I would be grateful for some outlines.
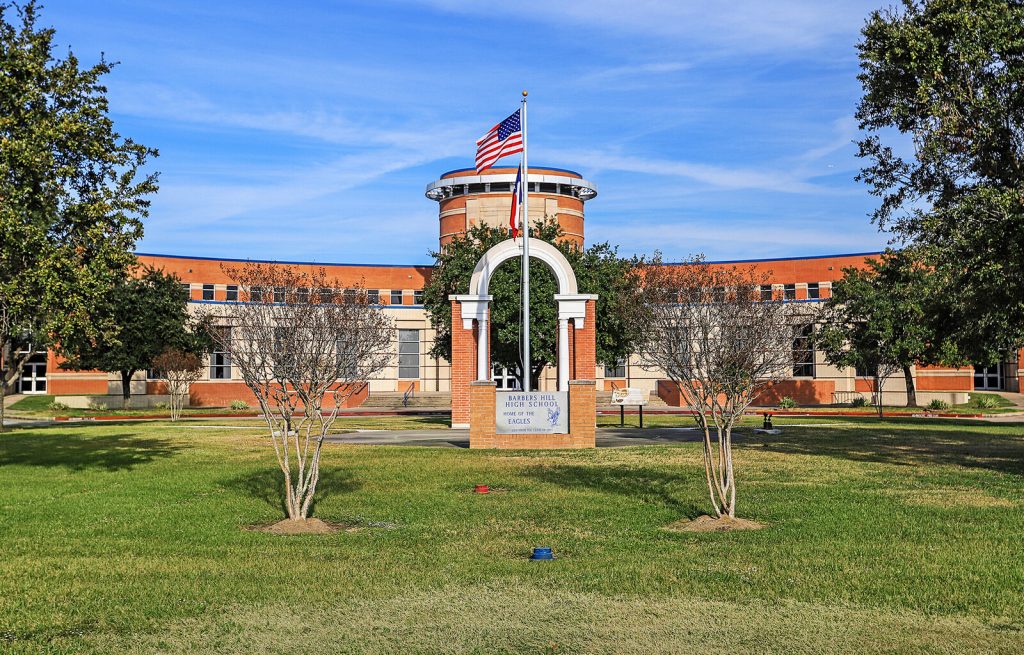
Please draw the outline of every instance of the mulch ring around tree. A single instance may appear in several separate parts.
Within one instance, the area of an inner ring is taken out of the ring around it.
[[[311,518],[303,520],[286,519],[271,523],[259,524],[244,527],[243,529],[249,531],[256,531],[285,536],[292,535],[323,535],[334,534],[342,531],[347,532],[354,532],[360,530],[360,527],[352,524],[327,521],[316,518]]]
[[[750,520],[724,516],[717,518],[706,515],[702,515],[693,520],[683,519],[665,526],[664,530],[675,532],[721,532],[745,530],[755,530],[767,527],[767,525]]]

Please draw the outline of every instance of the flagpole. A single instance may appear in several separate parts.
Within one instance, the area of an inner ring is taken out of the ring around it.
[[[523,383],[525,392],[531,392],[530,325],[530,294],[529,251],[530,231],[528,210],[529,206],[529,180],[527,146],[527,91],[523,90],[521,111],[523,148],[521,158],[521,163],[524,186],[522,206],[523,257],[522,264],[522,296],[523,304],[522,317],[523,323],[522,328],[523,340],[522,349]]]

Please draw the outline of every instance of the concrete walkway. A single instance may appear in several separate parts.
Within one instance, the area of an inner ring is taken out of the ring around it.
[[[439,430],[367,430],[331,436],[326,440],[335,443],[374,445],[427,446],[469,448],[469,431],[463,429]],[[634,428],[599,428],[596,437],[597,447],[621,447],[643,445],[655,445],[698,441],[701,434],[694,428],[653,428],[641,430]]]
[[[3,404],[5,408],[9,407],[15,403],[19,401],[25,397],[24,394],[8,394],[4,396],[4,400]]]

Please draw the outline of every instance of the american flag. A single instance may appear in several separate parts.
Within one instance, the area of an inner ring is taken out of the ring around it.
[[[519,109],[511,115],[492,128],[484,136],[477,140],[476,166],[477,172],[482,172],[493,165],[500,157],[523,152],[523,137]]]

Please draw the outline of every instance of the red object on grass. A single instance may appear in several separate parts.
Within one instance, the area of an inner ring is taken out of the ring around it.
[[[480,494],[486,494],[490,492],[489,485],[475,485],[474,492]]]

